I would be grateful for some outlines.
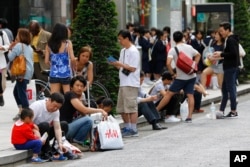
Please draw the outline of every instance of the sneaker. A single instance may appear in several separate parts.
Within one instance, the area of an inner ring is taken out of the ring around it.
[[[63,156],[63,154],[59,154],[57,155],[53,155],[52,160],[53,161],[64,161],[68,159],[67,157]]]
[[[74,154],[69,151],[65,153],[64,152],[63,156],[68,158],[68,160],[73,160],[78,159],[81,157],[76,154]]]
[[[20,119],[20,114],[17,114],[13,119],[13,121],[16,121]]]
[[[71,143],[71,144],[79,149],[81,150],[79,151],[86,152],[90,150],[90,146],[83,145],[79,143],[73,142],[75,143]]]
[[[221,111],[216,111],[216,119],[224,119],[224,113]]]
[[[38,157],[33,157],[31,160],[32,163],[43,163],[47,161],[45,160],[44,160]]]
[[[176,116],[172,115],[170,116],[164,120],[165,123],[178,122],[182,121],[180,119],[175,117]]]
[[[192,123],[192,118],[186,118],[185,122],[188,123]]]
[[[131,135],[131,137],[139,137],[138,131],[135,131],[131,129],[130,131]]]
[[[122,137],[127,138],[128,137],[132,137],[131,130],[127,128],[123,128],[122,131]]]
[[[225,117],[228,118],[237,118],[238,117],[238,113],[236,112],[232,112],[232,111],[228,113]]]
[[[3,95],[0,95],[0,106],[4,106],[4,100]]]

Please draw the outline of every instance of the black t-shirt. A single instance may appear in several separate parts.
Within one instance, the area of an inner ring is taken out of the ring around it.
[[[68,92],[64,95],[65,101],[64,103],[60,109],[60,121],[65,121],[69,123],[71,123],[73,119],[74,114],[77,112],[77,111],[71,103],[71,100],[75,98],[79,98],[78,97],[74,92],[70,91]]]

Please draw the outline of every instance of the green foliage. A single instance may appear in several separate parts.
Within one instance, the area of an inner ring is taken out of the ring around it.
[[[246,63],[250,61],[249,53],[250,55],[250,36],[248,35],[250,31],[250,26],[249,21],[250,17],[249,12],[249,4],[250,2],[246,0],[208,0],[208,2],[230,2],[234,3],[234,34],[239,35],[240,39],[240,43],[241,43],[246,52],[246,55],[244,59],[244,63],[246,70],[246,74],[245,72],[244,76],[241,76],[241,81],[247,80],[246,79],[247,77],[247,73],[249,73],[250,68],[250,64],[248,63]]]
[[[117,97],[118,87],[119,82],[118,75],[118,71],[112,66],[107,63],[106,58],[109,55],[114,55],[114,57],[118,58],[120,49],[117,40],[117,29],[118,21],[116,18],[117,14],[115,10],[116,7],[114,2],[111,0],[80,0],[76,10],[76,17],[73,21],[72,26],[73,29],[72,40],[75,53],[78,57],[77,53],[82,46],[89,45],[93,48],[93,57],[91,61],[94,63],[95,69],[95,79],[101,82],[107,89],[110,93],[113,100],[116,101]]]

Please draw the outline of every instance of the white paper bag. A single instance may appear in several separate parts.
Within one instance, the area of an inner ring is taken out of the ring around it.
[[[124,146],[120,129],[118,122],[112,116],[108,116],[107,120],[103,121],[100,122],[97,126],[101,148],[102,149],[122,149]]]
[[[180,112],[181,120],[184,121],[185,121],[188,116],[188,103],[186,98],[183,103],[182,102],[180,108]]]
[[[28,85],[27,83],[27,87],[26,92],[28,98],[29,104],[30,104],[36,101],[36,89],[35,80],[30,80],[29,83]]]

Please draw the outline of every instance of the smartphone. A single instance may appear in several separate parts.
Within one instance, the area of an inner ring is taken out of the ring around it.
[[[110,55],[107,59],[108,62],[116,62],[118,60],[116,59],[112,56]]]

